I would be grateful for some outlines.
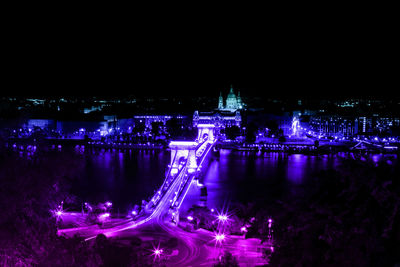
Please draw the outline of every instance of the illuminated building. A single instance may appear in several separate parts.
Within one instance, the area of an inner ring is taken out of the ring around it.
[[[238,111],[216,110],[215,111],[207,112],[203,112],[195,111],[193,117],[193,126],[195,127],[199,124],[213,124],[217,127],[227,127],[236,126],[240,127],[242,120],[242,118],[240,112]]]
[[[154,115],[137,115],[133,117],[134,121],[134,125],[143,124],[146,126],[144,127],[151,129],[152,127],[152,123],[155,122],[161,122],[164,126],[168,120],[173,119],[173,118],[178,120],[182,125],[187,125],[189,124],[189,120],[188,116],[182,115],[161,115],[158,114]]]
[[[216,109],[223,111],[230,111],[232,112],[237,110],[241,110],[245,108],[245,105],[242,100],[240,96],[240,92],[238,92],[238,96],[236,96],[233,90],[233,87],[231,87],[230,91],[226,99],[226,105],[224,105],[223,97],[221,92],[218,101],[218,108]]]
[[[316,133],[322,136],[340,136],[347,137],[352,136],[358,133],[358,120],[349,117],[333,116],[323,115],[325,116],[314,116],[310,118],[310,128]]]
[[[195,111],[193,117],[193,126],[195,127],[199,124],[212,124],[218,128],[222,127],[241,126],[242,118],[240,110],[244,109],[245,105],[242,100],[239,91],[238,96],[235,95],[232,86],[226,100],[226,105],[224,105],[223,97],[221,92],[218,101],[218,107],[213,111]]]
[[[389,132],[395,127],[399,127],[400,125],[400,118],[396,117],[381,117],[377,114],[372,114],[374,115],[366,117],[368,116],[359,117],[358,119],[360,132],[365,133],[380,133]]]

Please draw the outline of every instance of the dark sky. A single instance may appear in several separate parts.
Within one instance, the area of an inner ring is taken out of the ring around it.
[[[9,38],[5,52],[2,95],[104,95],[108,96],[143,95],[186,95],[190,96],[209,95],[217,95],[220,90],[227,92],[230,84],[239,89],[243,95],[311,96],[318,95],[381,95],[390,90],[399,90],[398,75],[393,67],[396,63],[392,53],[393,43],[385,34],[371,36],[371,31],[364,32],[348,30],[344,32],[320,31],[307,33],[303,31],[277,32],[263,31],[247,32],[217,31],[213,33],[180,31],[174,32],[169,29],[148,30],[127,32],[95,31],[91,28],[81,28],[77,31],[71,31],[67,28],[37,31],[28,27],[24,31],[10,34],[16,38]]]

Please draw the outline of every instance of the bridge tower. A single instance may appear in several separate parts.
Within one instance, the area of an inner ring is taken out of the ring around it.
[[[208,139],[207,142],[213,142],[215,138],[214,133],[215,124],[199,124],[197,125],[198,129],[198,135],[196,140],[201,143],[207,135]]]
[[[198,166],[197,167],[196,154],[196,150],[198,146],[198,142],[184,141],[171,141],[169,145],[169,146],[171,150],[171,174],[176,174],[179,170],[179,165],[184,161],[188,160],[187,164],[188,172],[190,173],[195,172]]]

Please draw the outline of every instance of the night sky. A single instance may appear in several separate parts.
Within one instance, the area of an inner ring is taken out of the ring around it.
[[[1,95],[40,95],[124,96],[128,95],[141,96],[167,96],[176,95],[199,96],[205,95],[216,96],[221,89],[227,93],[231,84],[245,96],[286,96],[290,95],[305,96],[331,96],[384,95],[388,91],[398,89],[399,83],[393,67],[392,42],[384,36],[372,38],[370,33],[361,35],[357,32],[313,32],[306,34],[302,32],[283,32],[276,34],[257,32],[238,34],[221,32],[213,35],[206,33],[172,33],[168,31],[150,31],[108,35],[99,31],[93,34],[91,29],[82,29],[78,32],[61,32],[57,29],[52,35],[27,30],[24,34],[19,33],[16,39],[10,39],[5,60],[4,83]]]

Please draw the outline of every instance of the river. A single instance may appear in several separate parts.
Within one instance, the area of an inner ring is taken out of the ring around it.
[[[220,209],[228,206],[232,202],[240,202],[244,203],[261,198],[275,200],[300,194],[305,194],[307,189],[304,185],[308,182],[321,170],[334,169],[340,165],[343,158],[352,157],[351,153],[341,153],[318,156],[272,152],[268,153],[240,152],[222,149],[219,156],[212,155],[199,182],[207,188],[207,197],[200,197],[200,187],[193,184],[181,208],[183,212],[190,208],[193,204],[206,205],[210,208]],[[107,149],[88,149],[73,152],[71,156],[78,154],[83,167],[79,176],[72,188],[72,192],[84,201],[92,203],[107,201],[112,201],[114,208],[123,212],[135,204],[140,204],[142,199],[148,199],[162,183],[170,157],[170,151],[129,150]],[[373,165],[382,159],[392,164],[398,163],[395,155],[369,155],[358,159],[370,161]]]

